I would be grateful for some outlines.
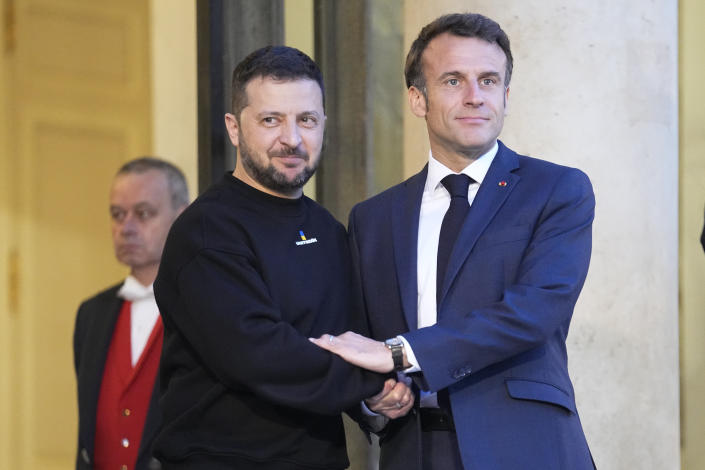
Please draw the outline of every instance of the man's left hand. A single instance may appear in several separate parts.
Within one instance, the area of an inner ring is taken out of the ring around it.
[[[353,332],[349,331],[337,336],[326,334],[318,338],[309,338],[311,342],[322,348],[342,357],[345,361],[362,368],[375,372],[382,373],[386,373],[390,372],[394,369],[394,365],[391,352],[382,342],[376,341]]]

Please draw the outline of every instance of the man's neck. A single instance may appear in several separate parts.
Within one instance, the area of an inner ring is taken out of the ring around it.
[[[159,265],[151,265],[146,267],[134,268],[131,269],[130,273],[139,283],[145,287],[147,287],[153,284],[156,278],[158,271]]]
[[[444,147],[438,146],[431,143],[431,153],[436,160],[454,172],[459,173],[475,161],[490,151],[496,144],[496,139],[488,146],[477,149],[468,149],[461,151],[452,151]]]

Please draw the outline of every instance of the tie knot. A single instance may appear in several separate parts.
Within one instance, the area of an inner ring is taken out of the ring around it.
[[[451,198],[458,197],[462,197],[467,198],[469,185],[473,179],[464,174],[450,174],[443,178],[441,182],[451,195]]]

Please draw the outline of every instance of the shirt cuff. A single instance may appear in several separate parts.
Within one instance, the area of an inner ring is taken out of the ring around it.
[[[389,420],[388,418],[380,414],[375,413],[368,408],[364,400],[361,403],[361,408],[363,413],[364,419],[367,424],[372,432],[377,433],[381,431],[387,424]]]
[[[364,400],[362,401],[361,402],[361,408],[364,415],[370,417],[374,417],[383,416],[371,410],[367,407],[367,406]]]
[[[403,342],[404,346],[404,350],[406,357],[408,363],[411,364],[411,367],[403,370],[402,373],[409,373],[418,372],[422,371],[414,353],[408,341],[401,335],[396,337]]]

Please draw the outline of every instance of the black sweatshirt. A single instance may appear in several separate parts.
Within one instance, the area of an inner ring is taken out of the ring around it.
[[[171,468],[310,468],[335,469],[348,467],[341,411],[380,391],[385,377],[361,370],[309,342],[308,338],[327,333],[337,334],[351,328],[355,311],[351,285],[351,268],[345,230],[327,211],[306,196],[291,201],[262,193],[229,174],[203,194],[176,220],[169,234],[154,289],[166,330],[160,368],[164,422],[154,453]]]

